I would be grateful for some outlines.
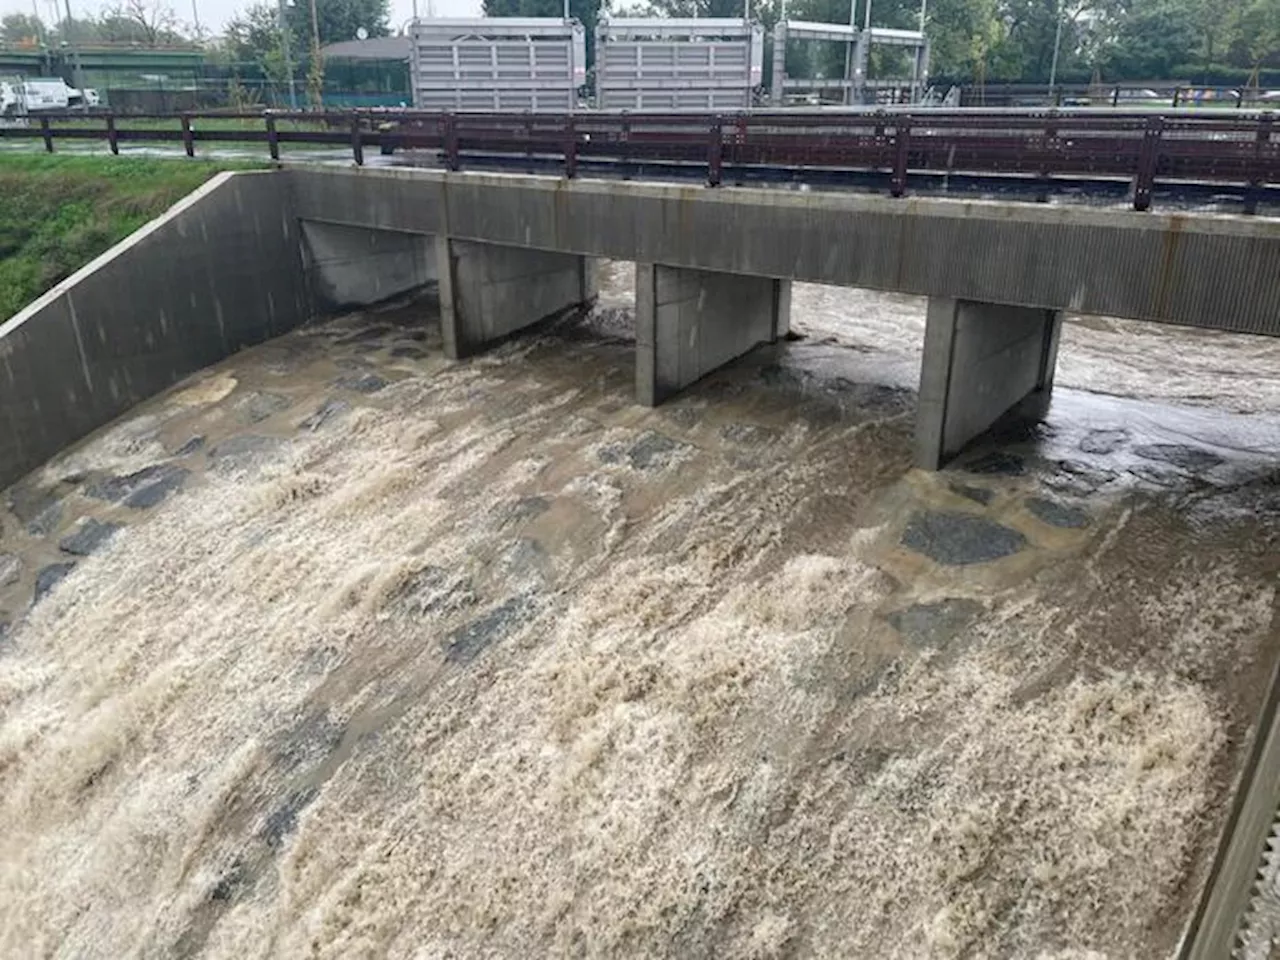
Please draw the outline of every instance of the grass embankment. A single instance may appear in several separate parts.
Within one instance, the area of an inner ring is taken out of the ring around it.
[[[0,156],[0,321],[13,315],[23,306],[159,214],[222,169],[254,168],[254,164],[142,158],[12,154]]]

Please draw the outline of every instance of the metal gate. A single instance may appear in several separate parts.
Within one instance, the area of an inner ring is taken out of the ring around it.
[[[596,67],[596,107],[606,110],[669,111],[724,111],[748,109],[752,104],[754,90],[761,85],[763,29],[758,23],[732,19],[644,19],[602,20],[597,30]]]
[[[480,18],[472,19],[418,19],[412,25],[411,74],[414,106],[421,109],[450,110],[572,112],[578,105],[578,91],[586,81],[585,32],[579,21],[554,18]]]
[[[921,31],[880,28],[860,29],[853,25],[787,20],[781,20],[774,26],[771,89],[771,100],[776,107],[796,103],[817,105],[834,101],[847,105],[874,104],[884,97],[890,102],[920,103],[928,83],[929,41]],[[846,45],[845,72],[844,77],[790,77],[785,69],[788,41],[820,41]],[[869,78],[870,54],[873,46],[902,48],[907,51],[908,67],[906,76]]]

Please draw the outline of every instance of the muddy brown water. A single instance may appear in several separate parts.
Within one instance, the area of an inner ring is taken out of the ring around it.
[[[1066,332],[1053,413],[1036,431],[987,440],[938,475],[908,469],[923,304],[914,299],[816,287],[796,289],[792,342],[758,351],[654,411],[633,406],[628,267],[607,264],[601,305],[459,365],[443,359],[431,297],[322,323],[239,354],[144,404],[8,490],[0,536],[0,955],[161,956],[1163,957],[1170,953],[1202,883],[1279,637],[1273,621],[1280,526],[1280,350],[1274,342],[1091,320]]]

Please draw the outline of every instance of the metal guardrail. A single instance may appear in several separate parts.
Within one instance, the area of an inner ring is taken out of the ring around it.
[[[1222,185],[1243,191],[1246,212],[1253,212],[1264,190],[1280,186],[1280,142],[1273,113],[1240,111],[1224,115],[1177,115],[1139,110],[914,110],[906,111],[799,111],[728,114],[670,113],[442,113],[393,110],[330,112],[211,113],[152,116],[61,114],[32,118],[32,125],[0,129],[0,138],[35,137],[52,153],[57,140],[105,140],[114,154],[122,142],[182,142],[187,156],[194,156],[197,142],[263,143],[274,161],[287,143],[350,147],[355,164],[364,163],[364,149],[435,151],[448,170],[499,159],[525,159],[573,178],[587,161],[626,172],[640,166],[702,171],[709,187],[754,170],[789,171],[795,180],[809,173],[857,172],[883,178],[894,197],[906,196],[911,178],[921,174],[968,174],[1014,178],[1046,194],[1057,179],[1131,182],[1133,209],[1149,210],[1156,184],[1191,183]]]

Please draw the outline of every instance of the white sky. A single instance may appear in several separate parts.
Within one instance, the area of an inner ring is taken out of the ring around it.
[[[238,11],[251,4],[254,0],[196,0],[201,27],[219,34],[223,25]],[[472,16],[480,13],[480,0],[433,0],[436,16]],[[399,28],[413,14],[413,0],[391,0],[391,24],[393,32],[398,32]],[[62,18],[63,0],[34,0],[34,7],[45,22],[56,22]],[[72,16],[79,16],[86,12],[99,13],[103,7],[115,5],[111,0],[71,0]],[[33,0],[0,0],[0,15],[17,12],[33,14]],[[188,26],[193,20],[192,0],[170,0],[178,19]],[[420,14],[427,14],[427,0],[418,0]]]

